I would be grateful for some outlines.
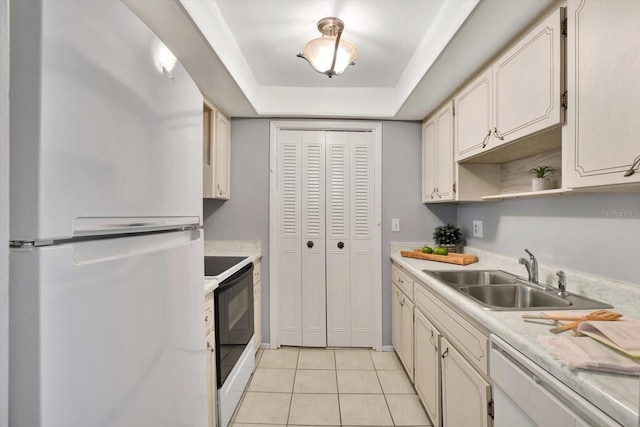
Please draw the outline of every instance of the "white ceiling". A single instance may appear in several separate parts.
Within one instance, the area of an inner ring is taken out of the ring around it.
[[[421,120],[540,13],[557,0],[163,0],[122,0],[157,33],[191,73],[205,95],[231,117],[319,117]],[[360,50],[356,65],[348,68],[342,75],[331,78],[315,72],[304,60],[296,57],[307,41],[320,36],[316,26],[318,19],[334,15],[345,22],[344,38],[354,43]]]

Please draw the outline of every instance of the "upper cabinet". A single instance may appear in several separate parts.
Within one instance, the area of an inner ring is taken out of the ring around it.
[[[494,61],[492,65],[461,90],[455,97],[456,119],[456,160],[461,161],[489,151],[493,149],[564,123],[564,104],[563,100],[564,88],[564,44],[561,32],[564,10],[562,8],[555,11],[528,32]],[[525,156],[541,150],[525,148],[520,151]],[[512,153],[510,157],[517,157],[519,153]]]
[[[493,129],[492,84],[492,69],[488,68],[473,81],[460,91],[454,99],[456,109],[455,132],[456,162],[471,157],[488,150],[493,146],[492,133]]]
[[[564,45],[561,30],[564,12],[564,8],[559,8],[531,30],[493,63],[494,122],[493,135],[497,146],[502,145],[560,124],[564,122],[564,110],[562,99],[564,91]]]
[[[640,171],[636,162],[640,160],[640,121],[637,116],[640,109],[640,78],[640,2],[636,0],[619,0],[614,3],[592,0],[569,0],[568,5],[567,84],[569,99],[565,137],[562,154],[564,163],[563,178],[566,187],[575,188],[622,184],[640,184]],[[627,173],[633,167],[635,174]]]
[[[209,198],[227,200],[230,198],[230,120],[220,112],[212,103],[205,99],[203,106],[203,198]]]
[[[422,187],[422,202],[435,202],[450,201],[455,199],[453,176],[454,165],[453,152],[453,103],[449,102],[430,118],[423,123],[422,160],[422,172],[423,176]]]

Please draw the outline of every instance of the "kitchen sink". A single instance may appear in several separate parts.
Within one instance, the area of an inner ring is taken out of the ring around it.
[[[447,271],[438,272],[423,270],[425,274],[454,289],[477,303],[487,310],[502,311],[551,310],[567,310],[612,308],[611,305],[579,295],[568,292],[561,292],[557,289],[533,283],[510,273],[500,270],[481,270]]]
[[[459,285],[479,284],[483,285],[502,284],[516,284],[516,276],[510,274],[499,270],[473,270],[471,271],[458,271],[432,272],[430,273],[441,279],[441,280],[450,284]]]
[[[460,292],[465,293],[485,306],[516,309],[527,308],[542,308],[555,307],[564,308],[571,305],[571,302],[547,292],[541,291],[528,286],[519,285],[486,285],[466,286],[459,288]]]

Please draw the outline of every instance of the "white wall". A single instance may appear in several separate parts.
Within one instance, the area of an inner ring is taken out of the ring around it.
[[[0,427],[8,427],[8,280],[9,210],[9,103],[8,99],[9,75],[9,29],[8,0],[0,0],[0,60]]]
[[[421,161],[421,128],[419,122],[398,122],[384,121],[382,128],[382,181],[382,209],[383,231],[382,235],[383,325],[383,345],[391,345],[391,264],[389,258],[390,241],[428,241],[435,226],[448,221],[455,221],[456,209],[455,205],[440,205],[427,207],[420,203]],[[269,119],[233,119],[231,127],[231,199],[227,202],[206,200],[204,204],[205,238],[219,240],[263,240],[262,306],[263,342],[270,342],[269,316],[268,224],[269,199]],[[391,218],[400,218],[401,232],[391,233]]]
[[[640,285],[640,270],[638,263],[640,252],[640,193],[613,194],[583,194],[531,199],[513,200],[495,203],[481,203],[463,204],[458,207],[458,222],[467,232],[471,229],[473,220],[483,220],[483,238],[467,238],[468,244],[491,251],[517,257],[524,256],[524,247],[534,253],[541,264],[560,266],[596,275],[633,283]],[[567,277],[569,291],[571,286],[571,278]]]

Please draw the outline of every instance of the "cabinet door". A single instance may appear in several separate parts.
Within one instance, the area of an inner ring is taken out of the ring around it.
[[[633,183],[640,183],[640,172],[636,164],[636,174],[625,177],[625,173],[640,154],[640,121],[637,117],[640,106],[640,81],[638,74],[640,67],[640,4],[637,0],[620,0],[613,3],[590,0],[572,0],[568,2],[567,76],[569,105],[567,113],[566,140],[563,146],[563,185],[570,188]]]
[[[206,337],[207,347],[207,369],[206,373],[207,377],[207,395],[208,417],[208,427],[216,427],[217,423],[216,404],[217,406],[216,400],[217,384],[215,376],[216,371],[215,364],[215,343],[213,334]]]
[[[256,283],[254,283],[254,340],[255,352],[257,352],[260,347],[262,338],[262,333],[261,310],[261,284],[259,281]]]
[[[492,69],[489,68],[463,89],[454,99],[456,112],[455,117],[455,160],[460,161],[490,149],[493,141],[492,134]]]
[[[435,159],[436,163],[436,197],[438,201],[453,200],[455,196],[453,190],[453,168],[454,164],[453,153],[453,104],[450,102],[436,114],[436,118],[437,122],[436,155]]]
[[[487,427],[491,424],[488,412],[488,404],[490,397],[490,386],[484,379],[451,345],[443,336],[441,340],[442,386],[442,414],[444,427]]]
[[[415,380],[414,384],[418,395],[423,403],[427,413],[434,426],[441,426],[440,413],[440,392],[441,388],[439,343],[440,335],[439,331],[432,325],[420,311],[415,309],[415,325],[414,330],[415,338],[414,342],[415,348],[415,355],[414,372]]]
[[[402,348],[400,344],[401,340],[401,311],[400,298],[401,292],[396,285],[392,285],[392,329],[392,344],[395,349],[397,354],[400,359],[402,359],[401,352],[402,352]]]
[[[401,321],[401,341],[400,346],[402,349],[402,355],[401,359],[412,383],[414,380],[413,364],[414,362],[414,344],[413,346],[414,334],[413,330],[414,326],[414,320],[413,316],[414,312],[414,304],[403,293],[400,296],[401,315],[400,313]]]
[[[215,141],[215,186],[214,191],[217,199],[229,200],[230,196],[230,124],[229,119],[220,112],[216,110]]]
[[[436,141],[437,127],[435,118],[423,123],[422,130],[422,203],[434,200],[436,189]]]
[[[537,26],[493,63],[494,104],[494,132],[496,146],[506,143],[560,124],[564,121],[564,109],[561,104],[561,97],[564,90],[563,65],[564,51],[561,32],[561,23],[564,9],[559,8]]]

